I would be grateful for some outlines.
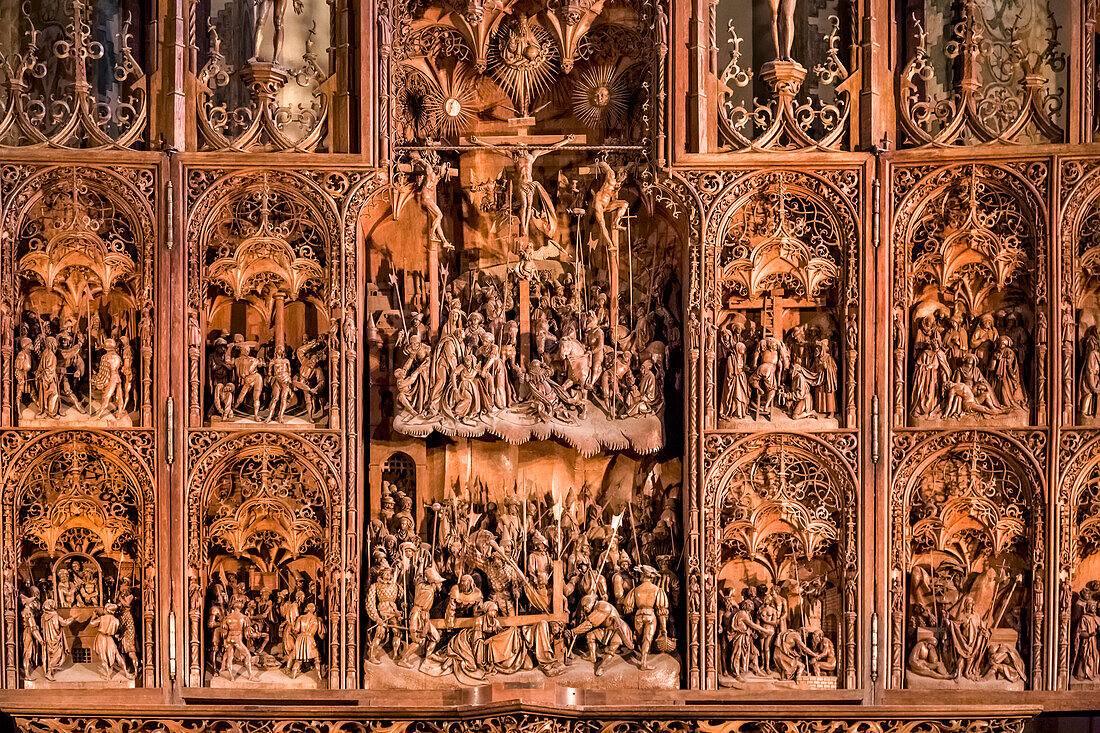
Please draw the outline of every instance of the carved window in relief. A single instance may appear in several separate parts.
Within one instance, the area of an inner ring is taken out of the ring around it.
[[[331,274],[332,216],[326,205],[311,195],[313,185],[290,174],[269,171],[230,179],[234,187],[228,191],[226,179],[216,181],[209,189],[199,185],[206,173],[195,172],[196,191],[203,191],[192,212],[190,304],[188,319],[190,403],[190,426],[282,426],[296,428],[337,427],[339,411],[331,409],[333,328],[330,290],[338,286]]]
[[[1067,29],[1072,27],[1070,5],[1052,0],[998,0],[990,3],[977,0],[913,0],[900,6],[904,15],[900,22],[907,48],[902,49],[905,65],[901,72],[898,102],[899,135],[904,146],[944,146],[1007,142],[1031,143],[1062,142],[1067,69],[1066,58]]]
[[[713,451],[706,479],[708,548],[706,563],[717,580],[713,595],[706,601],[718,621],[708,637],[714,639],[716,656],[713,660],[719,687],[767,687],[811,689],[834,689],[855,686],[857,582],[856,497],[852,473],[832,448],[810,437],[790,434],[771,434],[740,439],[731,436],[709,437],[707,447]]]
[[[906,688],[987,689],[1030,689],[1041,677],[1041,624],[1044,592],[1042,479],[1030,458],[1018,453],[1011,439],[971,433],[945,433],[931,439],[906,458],[896,477],[893,512],[894,564],[891,574],[894,685],[899,684],[901,666],[905,669]],[[1016,454],[1008,455],[1000,447],[1007,446]]]
[[[718,427],[744,430],[773,429],[777,427],[830,428],[854,426],[856,417],[855,380],[858,349],[858,252],[856,219],[838,194],[816,178],[794,171],[760,174],[738,185],[729,198],[736,198],[732,212],[722,226],[714,271],[718,329],[717,411]],[[857,174],[851,172],[847,183],[854,188]]]
[[[75,687],[130,687],[155,684],[154,628],[155,578],[151,478],[133,452],[121,441],[62,431],[25,447],[14,463],[24,470],[5,487],[7,523],[5,557],[18,565],[5,568],[6,577],[16,579],[14,586],[6,588],[8,608],[18,610],[18,640],[9,639],[6,664],[10,672],[16,671],[20,685],[27,688]],[[18,659],[11,657],[18,647]]]
[[[895,257],[894,283],[893,408],[896,426],[947,427],[964,423],[1004,426],[1036,424],[1046,421],[1046,357],[1049,334],[1045,281],[1044,210],[1034,186],[1010,170],[992,166],[968,165],[955,168],[898,170],[895,174],[896,217],[894,227]],[[1042,181],[1047,169],[1036,163],[1027,168],[1028,178]]]
[[[8,193],[9,211],[6,221],[15,235],[11,298],[4,306],[4,332],[10,346],[5,352],[11,375],[10,391],[2,393],[18,427],[128,427],[152,424],[152,361],[155,324],[152,300],[154,236],[154,215],[146,200],[154,181],[150,171],[136,171],[130,180],[119,179],[100,169],[50,168],[21,182]]]
[[[195,686],[316,688],[339,685],[339,676],[330,666],[338,663],[340,595],[329,583],[341,567],[339,526],[334,524],[334,482],[316,452],[288,436],[254,432],[241,438],[215,436],[208,451],[197,458],[188,499],[189,563],[189,684]]]
[[[730,150],[792,150],[843,149],[848,139],[853,101],[858,91],[858,77],[853,74],[855,46],[850,18],[854,17],[844,2],[830,1],[799,9],[797,0],[712,3],[713,34],[724,39],[717,50],[718,126],[720,145]]]
[[[538,135],[574,131],[582,144],[640,144],[652,135],[655,119],[653,63],[667,52],[668,17],[662,3],[554,2],[448,0],[418,6],[407,3],[382,4],[390,13],[380,13],[384,28],[393,27],[393,68],[385,75],[393,118],[393,139],[397,144],[441,141],[454,144],[489,121],[521,126]]]
[[[45,0],[40,2],[4,3],[0,17],[0,147],[24,146],[78,148],[140,147],[145,140],[149,98],[142,37],[146,27],[145,4],[139,0],[115,0],[93,3],[83,0]]]
[[[332,3],[322,0],[259,0],[250,3],[237,0],[210,0],[191,5],[198,48],[196,76],[198,123],[201,150],[324,152],[337,81],[330,68]]]

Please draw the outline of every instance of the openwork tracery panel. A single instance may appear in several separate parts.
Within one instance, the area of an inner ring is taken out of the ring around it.
[[[767,433],[756,435],[710,435],[706,440],[703,492],[705,572],[712,580],[703,586],[701,602],[711,622],[706,629],[706,677],[722,687],[832,689],[857,686],[858,504],[855,475],[856,437],[838,434],[832,442],[794,433]]]
[[[1043,687],[1046,580],[1045,520],[1047,495],[1042,467],[1033,456],[1046,450],[1044,433],[1005,434],[980,431],[959,431],[932,434],[910,433],[894,436],[890,523],[890,559],[889,674],[892,687],[964,689],[1030,689]]]
[[[893,174],[892,389],[890,400],[894,427],[951,427],[965,423],[1007,427],[1045,423],[1049,420],[1047,358],[1050,329],[1047,296],[1046,214],[1043,202],[1048,172],[1045,162],[1021,163],[1014,168],[979,163],[942,167],[897,166]]]
[[[4,679],[7,687],[42,688],[155,686],[157,637],[155,622],[158,606],[152,434],[141,430],[113,433],[67,430],[52,432],[4,432],[0,452],[4,462],[3,495],[4,650]]]

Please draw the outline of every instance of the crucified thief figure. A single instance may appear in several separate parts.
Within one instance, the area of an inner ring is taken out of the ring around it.
[[[264,41],[264,27],[269,16],[273,19],[273,47],[272,62],[280,65],[284,35],[284,29],[288,0],[254,0],[255,6],[254,45],[253,49],[254,59],[259,57],[261,47]],[[292,0],[295,14],[300,15],[304,12],[303,0]]]
[[[772,36],[776,48],[777,60],[782,61],[790,61],[794,34],[794,18],[797,0],[769,0],[773,17]]]

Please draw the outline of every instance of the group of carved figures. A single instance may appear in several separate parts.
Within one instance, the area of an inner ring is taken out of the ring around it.
[[[30,680],[35,670],[41,667],[45,680],[54,681],[56,674],[72,662],[72,647],[76,629],[94,628],[95,632],[90,651],[95,654],[101,675],[108,680],[114,679],[116,673],[127,679],[134,679],[139,667],[135,621],[132,608],[136,598],[132,581],[124,576],[115,578],[113,600],[105,602],[101,570],[91,559],[70,559],[56,568],[52,580],[28,587],[27,594],[20,593],[22,630],[22,666],[25,679]]]
[[[749,675],[795,681],[806,675],[835,677],[837,668],[836,645],[821,627],[821,613],[823,581],[817,579],[804,583],[800,589],[800,602],[810,607],[809,613],[796,614],[791,611],[792,603],[776,584],[746,585],[738,593],[728,587],[720,596],[719,622],[722,672],[732,678],[742,679]]]
[[[723,420],[772,420],[772,410],[778,406],[786,410],[792,419],[836,416],[837,410],[838,366],[833,350],[836,338],[814,325],[799,325],[787,330],[782,339],[762,330],[751,320],[736,319],[719,331],[719,344],[721,349],[723,386],[719,416]]]
[[[322,594],[316,581],[296,574],[285,587],[274,588],[251,582],[249,572],[242,570],[235,574],[227,572],[213,580],[209,589],[206,622],[210,663],[214,674],[233,680],[238,676],[238,665],[249,681],[255,679],[259,670],[281,670],[291,678],[296,678],[304,671],[313,670],[323,678],[324,668],[321,655],[326,629],[323,614],[318,610],[322,605]]]
[[[473,280],[465,290],[454,282],[445,302],[446,316],[434,345],[420,313],[415,313],[408,330],[399,334],[400,364],[394,371],[398,409],[411,415],[430,419],[442,416],[466,424],[517,407],[540,420],[572,421],[584,417],[590,401],[613,419],[662,414],[668,350],[680,347],[679,320],[655,299],[649,306],[637,305],[634,314],[612,329],[607,291],[599,285],[586,288],[569,274],[554,278],[546,270],[500,279]],[[530,333],[524,331],[517,316],[520,287],[530,288]],[[662,292],[675,278],[670,268],[659,273],[654,292]]]
[[[948,318],[930,315],[917,318],[912,338],[914,361],[911,412],[914,417],[953,419],[969,416],[988,416],[1004,414],[1014,410],[1027,410],[1029,405],[1024,371],[1028,362],[1028,344],[1027,325],[1022,315],[1014,311],[982,314],[975,318],[968,317],[957,308]]]
[[[65,320],[25,310],[19,329],[14,369],[17,404],[22,411],[25,397],[41,418],[61,418],[68,409],[97,418],[123,419],[134,399],[134,348],[125,321],[119,321],[109,332],[103,328],[97,314],[90,315],[86,336],[72,317]],[[141,344],[151,343],[151,334],[147,334],[149,320],[142,318]],[[99,407],[93,407],[93,394],[97,396]],[[89,362],[95,363],[94,370],[89,369]]]
[[[329,340],[325,335],[306,340],[292,352],[284,345],[266,344],[259,348],[256,342],[248,341],[240,334],[214,337],[208,352],[208,376],[211,386],[212,414],[226,421],[235,419],[236,411],[243,407],[242,416],[246,418],[249,406],[253,421],[285,422],[288,409],[300,404],[300,416],[310,424],[324,414],[325,402],[322,391],[326,383],[325,368],[328,358]]]
[[[907,660],[910,674],[937,680],[968,680],[972,682],[1001,679],[1012,683],[1027,682],[1027,668],[1017,648],[1020,626],[1018,598],[1023,576],[1013,575],[1003,568],[990,568],[974,575],[961,593],[956,574],[939,569],[935,574],[923,567],[917,567],[911,577],[912,592],[909,625],[914,641]]]
[[[426,507],[424,540],[415,516],[413,499],[402,491],[384,486],[381,513],[370,525],[371,570],[365,610],[370,619],[368,662],[378,666],[386,652],[396,664],[436,675],[451,673],[464,680],[539,668],[548,676],[562,673],[575,654],[586,653],[598,677],[615,658],[632,656],[641,670],[653,669],[652,653],[675,650],[673,613],[680,602],[680,585],[674,565],[681,536],[679,484],[662,489],[652,483],[627,509],[613,517],[586,494],[564,505],[554,503],[548,492],[506,496],[501,505],[461,492],[462,496]]]

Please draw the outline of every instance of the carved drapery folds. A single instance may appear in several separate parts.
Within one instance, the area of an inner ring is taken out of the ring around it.
[[[6,16],[13,22],[0,45],[0,147],[109,148],[137,147],[145,140],[149,106],[148,81],[142,66],[143,3],[125,0],[110,12],[100,15],[97,5],[86,0],[66,0],[54,3],[22,3],[9,6],[19,11]]]
[[[45,433],[25,432],[5,434],[3,451],[4,575],[4,675],[6,686],[32,688],[151,686],[155,684],[157,591],[155,524],[151,433],[132,431],[116,435],[99,432],[62,431]]]
[[[1024,164],[1022,173],[1001,166],[974,164],[940,168],[900,167],[894,172],[894,222],[892,414],[895,426],[948,427],[964,423],[1012,426],[1044,423],[1047,419],[1047,350],[1050,326],[1047,313],[1045,207],[1041,204],[1047,169],[1044,163]]]
[[[857,485],[852,465],[856,441],[854,436],[840,436],[836,446],[817,438],[791,433],[769,433],[753,436],[713,435],[706,438],[706,472],[703,485],[705,572],[716,581],[703,587],[700,603],[714,620],[706,632],[708,647],[707,678],[716,677],[719,686],[741,688],[758,686],[827,689],[856,686],[858,589],[857,538]]]
[[[1054,13],[1057,5],[1026,0],[1007,0],[991,3],[963,0],[946,13],[929,5],[903,20],[913,45],[902,73],[897,113],[900,130],[906,145],[936,147],[993,143],[1062,142],[1064,133],[1059,121],[1064,103],[1066,58],[1059,33],[1065,20]]]
[[[150,197],[156,180],[151,170],[124,167],[115,172],[83,166],[37,168],[23,166],[6,168],[4,225],[13,233],[13,247],[4,254],[6,294],[0,302],[0,335],[5,378],[0,398],[4,419],[20,427],[123,427],[151,425],[155,313],[153,305],[155,214]]]
[[[794,52],[795,25],[806,20],[793,12],[794,3],[771,3],[771,38],[757,32],[760,12],[767,13],[762,3],[719,3],[709,22],[717,25],[711,32],[725,38],[721,58],[725,63],[717,77],[717,124],[721,149],[739,151],[788,151],[843,150],[848,143],[854,98],[858,93],[858,75],[852,73],[850,56],[843,49],[853,30],[847,21],[850,16],[840,3],[828,2],[809,11],[813,18],[805,25],[811,36]]]
[[[718,332],[715,373],[719,384],[708,422],[723,428],[757,430],[799,425],[809,428],[855,427],[859,305],[858,301],[859,267],[858,228],[848,195],[858,192],[856,172],[842,172],[837,179],[845,193],[826,180],[797,171],[775,171],[743,178],[721,194],[715,208],[729,213],[713,216],[719,240],[708,248],[713,284],[710,299]]]
[[[347,516],[339,481],[340,439],[332,434],[246,433],[240,434],[205,431],[190,436],[188,454],[190,469],[187,500],[187,677],[189,686],[285,687],[308,688],[341,686],[339,645],[354,629],[344,627],[355,576],[348,565],[342,536]]]
[[[913,433],[895,436],[891,505],[890,593],[891,597],[889,672],[892,686],[959,688],[1028,689],[1042,685],[1045,581],[1045,478],[1031,454],[1045,450],[1045,438],[1039,433],[1015,436],[975,431],[932,434]]]

